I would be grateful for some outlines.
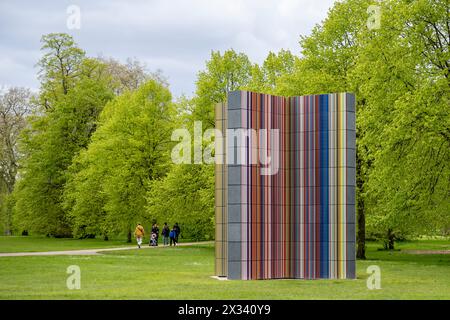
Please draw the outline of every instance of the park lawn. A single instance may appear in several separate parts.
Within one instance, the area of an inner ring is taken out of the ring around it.
[[[126,242],[124,239],[113,239],[105,242],[103,239],[81,239],[66,238],[58,239],[42,236],[0,236],[0,253],[21,252],[59,251],[68,250],[91,249],[117,247],[135,245]]]
[[[186,247],[118,251],[94,256],[74,256],[0,257],[0,299],[7,299],[247,299],[446,299],[450,299],[450,255],[414,255],[396,251],[391,252],[379,251],[380,243],[368,243],[367,260],[357,262],[357,280],[293,280],[219,281],[210,277],[214,272],[214,249],[212,245],[198,245]],[[448,249],[449,241],[428,240],[401,243],[397,246],[402,249]],[[66,268],[70,265],[78,265],[81,269],[81,290],[69,290],[66,286]],[[367,274],[366,270],[369,265],[378,265],[381,269],[381,290],[369,290],[366,285]]]
[[[111,248],[125,246],[134,246],[137,242],[133,239],[132,243],[126,243],[125,236],[121,238],[116,238],[106,241],[102,239],[73,239],[67,238],[59,239],[42,236],[0,236],[0,253],[19,252],[29,252],[52,251],[77,250],[88,249],[96,249]],[[144,237],[144,244],[150,239],[148,237]],[[186,242],[186,240],[182,240],[181,242]]]
[[[51,237],[41,236],[0,236],[0,253],[25,252],[59,251],[71,250],[94,249],[111,248],[125,246],[135,246],[136,244],[135,239],[132,239],[132,243],[126,242],[125,236],[115,238],[105,241],[99,238],[91,239],[84,239],[64,238],[56,239]],[[191,239],[181,238],[179,243],[187,242],[191,242]],[[145,245],[149,240],[148,236],[145,236],[143,241]]]

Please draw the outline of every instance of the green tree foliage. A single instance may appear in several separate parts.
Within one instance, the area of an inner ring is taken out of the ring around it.
[[[69,236],[71,232],[70,225],[65,213],[61,206],[61,197],[67,176],[66,170],[70,165],[74,156],[83,148],[87,147],[91,135],[95,130],[95,122],[100,111],[108,100],[112,99],[112,94],[105,84],[89,77],[82,77],[75,86],[56,102],[51,110],[42,115],[36,114],[29,118],[30,127],[23,131],[22,148],[26,158],[21,162],[20,177],[15,189],[16,206],[15,204],[15,225],[23,230],[60,236]]]
[[[73,39],[70,35],[63,33],[52,33],[43,36],[41,40],[42,44],[41,50],[45,52],[38,64],[40,68],[39,74],[39,78],[41,82],[41,96],[40,94],[41,105],[47,109],[52,107],[52,102],[56,102],[61,94],[66,95],[75,84],[81,74],[81,68],[82,62],[85,57],[85,52],[77,46]]]
[[[315,27],[311,35],[301,39],[302,57],[296,62],[294,75],[278,86],[284,94],[303,94],[344,91],[356,92],[357,98],[357,176],[358,256],[364,257],[365,220],[367,215],[369,232],[378,234],[393,246],[395,235],[434,233],[449,229],[449,147],[448,142],[449,122],[449,94],[448,69],[449,65],[448,2],[425,0],[412,2],[399,0],[380,3],[382,19],[379,29],[370,30],[366,25],[369,15],[366,11],[372,2],[349,0],[335,4],[322,24]]]
[[[8,193],[12,193],[16,178],[20,155],[18,151],[18,143],[20,132],[26,125],[26,116],[32,111],[31,93],[28,89],[20,88],[9,88],[6,93],[0,94],[0,179],[6,188]]]
[[[411,2],[398,0],[381,5],[383,16],[381,28],[368,35],[366,42],[359,48],[358,65],[355,71],[355,76],[361,83],[361,94],[366,100],[367,106],[361,113],[360,124],[366,131],[360,142],[367,151],[366,155],[373,164],[373,169],[369,173],[366,196],[367,200],[368,222],[371,231],[388,238],[391,244],[396,235],[409,234],[432,234],[441,233],[449,228],[450,224],[450,112],[449,51],[450,37],[448,23],[450,4],[445,1],[420,0]]]
[[[31,101],[32,96],[29,90],[22,88],[13,87],[0,94],[0,229],[6,234],[11,234],[12,230],[12,218],[13,198],[11,195],[15,185],[19,163],[21,156],[18,149],[18,142],[21,130],[26,126],[26,118],[33,108]]]
[[[254,64],[251,71],[251,78],[250,82],[246,88],[251,91],[262,92],[272,94],[278,94],[282,91],[281,86],[287,82],[287,79],[291,79],[293,75],[295,64],[297,62],[298,58],[293,55],[290,51],[282,49],[277,54],[270,51],[268,55],[261,66]]]
[[[294,62],[293,71],[278,80],[276,92],[283,95],[296,95],[315,94],[335,92],[356,92],[357,104],[357,190],[357,218],[358,224],[357,241],[358,245],[357,254],[359,258],[365,258],[365,204],[363,195],[366,181],[366,172],[370,170],[370,163],[367,162],[359,145],[360,138],[364,134],[364,130],[359,126],[360,112],[365,106],[364,97],[359,94],[360,83],[356,81],[353,71],[356,66],[360,44],[364,39],[363,30],[367,29],[366,22],[368,18],[367,9],[371,2],[358,0],[349,0],[335,3],[322,23],[315,26],[309,36],[302,36],[300,42],[302,56]]]
[[[88,147],[92,134],[96,131],[98,118],[105,104],[118,94],[134,89],[151,77],[146,72],[145,67],[138,62],[129,60],[125,66],[112,59],[106,60],[85,57],[84,51],[77,46],[72,37],[66,34],[50,34],[42,37],[42,49],[44,53],[38,64],[40,68],[41,91],[38,99],[39,107],[28,119],[29,125],[23,132],[21,153],[25,156],[21,163],[20,180],[13,195],[15,199],[15,225],[17,229],[58,236],[70,236],[72,232],[71,222],[62,203],[62,197],[66,182],[71,175],[68,169],[77,154]],[[93,200],[90,205],[96,205]]]
[[[67,176],[67,169],[71,163],[73,158],[82,148],[86,148],[95,129],[97,117],[103,107],[112,97],[112,92],[108,87],[109,82],[108,78],[101,75],[102,64],[95,60],[85,58],[83,50],[77,47],[72,38],[65,34],[50,34],[42,38],[44,54],[38,65],[41,67],[40,76],[42,83],[39,108],[28,119],[29,125],[23,132],[21,143],[21,152],[25,155],[20,164],[20,179],[16,185],[13,195],[15,199],[14,215],[15,225],[18,229],[58,236],[71,236],[70,224],[64,211],[61,206],[61,196]]]
[[[194,98],[195,107],[193,111],[195,120],[204,121],[203,128],[214,127],[214,108],[215,104],[224,101],[228,92],[244,87],[249,83],[251,74],[251,63],[247,56],[243,53],[237,53],[232,49],[224,51],[223,55],[219,52],[212,51],[210,59],[206,63],[206,70],[199,72],[196,84],[196,95]]]
[[[138,222],[144,223],[148,218],[145,208],[147,201],[146,197],[152,181],[164,176],[170,163],[171,137],[174,113],[169,90],[157,80],[150,80],[133,92],[126,92],[106,105],[99,120],[99,127],[93,136],[88,148],[80,152],[73,162],[69,181],[66,186],[64,196],[64,206],[68,212],[74,228],[74,234],[78,236],[89,234],[101,234],[105,235],[129,231]]]
[[[151,218],[155,219],[161,223],[166,222],[172,225],[178,221],[183,231],[183,237],[195,240],[209,240],[214,238],[214,165],[193,165],[184,164],[180,165],[173,165],[167,176],[164,179],[153,181],[148,197],[148,211]]]
[[[54,234],[69,232],[72,225],[77,235],[127,232],[137,222],[147,223],[151,220],[181,224],[186,238],[207,239],[213,237],[214,197],[214,169],[212,165],[175,165],[170,162],[171,133],[174,128],[186,128],[193,135],[194,121],[202,121],[203,130],[214,127],[214,105],[225,100],[229,91],[243,89],[281,95],[300,95],[347,91],[356,93],[357,102],[357,189],[358,257],[364,258],[366,223],[367,230],[382,237],[391,248],[398,235],[435,234],[449,231],[450,225],[450,184],[449,48],[450,40],[448,19],[450,6],[447,0],[393,0],[374,3],[368,0],[345,0],[335,3],[323,22],[314,27],[310,35],[300,37],[301,55],[297,57],[285,50],[275,53],[270,52],[262,65],[252,64],[245,54],[229,50],[222,53],[213,51],[203,71],[198,74],[195,96],[191,99],[183,98],[173,105],[164,81],[159,75],[149,75],[141,64],[129,60],[125,66],[112,59],[88,59],[67,34],[53,34],[43,37],[45,54],[40,62],[42,87],[39,101],[41,108],[29,119],[30,125],[24,132],[22,152],[24,156],[19,180],[8,206],[14,206],[17,225],[23,228]],[[380,7],[381,19],[379,28],[368,28],[367,21],[371,19],[370,4]],[[103,111],[103,106],[112,99],[113,94],[119,95]],[[3,181],[0,188],[7,188]]]
[[[13,235],[13,225],[12,223],[13,219],[13,215],[14,199],[11,193],[7,193],[4,189],[0,187],[0,232],[5,235]]]
[[[301,57],[295,60],[291,76],[283,78],[278,85],[278,91],[285,95],[317,94],[322,93],[352,91],[356,89],[351,79],[350,72],[355,65],[355,61],[357,57],[356,52],[359,44],[361,31],[366,28],[366,21],[368,17],[366,11],[371,2],[363,0],[347,0],[340,2],[336,2],[323,22],[315,26],[309,36],[301,36],[300,42],[301,52]]]
[[[335,4],[324,21],[315,27],[310,35],[302,38],[300,42],[302,55],[294,64],[292,75],[279,79],[275,92],[286,95],[311,94],[347,91],[356,93],[357,101],[357,189],[358,257],[364,258],[365,219],[367,215],[369,232],[378,234],[392,244],[396,235],[434,233],[449,229],[449,148],[448,144],[449,120],[449,33],[448,24],[449,4],[445,1],[428,0],[412,1],[395,0],[376,4],[381,8],[381,23],[378,29],[367,28],[367,22],[370,18],[369,5],[375,4],[370,1],[346,0]]]
[[[179,223],[183,230],[183,236],[192,239],[213,239],[214,231],[214,164],[187,164],[179,165],[173,164],[167,176],[160,180],[154,182],[148,196],[149,201],[148,210],[150,216],[161,222]],[[226,100],[227,92],[244,88],[249,84],[252,66],[247,56],[242,53],[237,53],[231,49],[222,53],[212,51],[210,59],[206,63],[206,68],[198,74],[196,93],[195,97],[189,101],[183,98],[178,104],[180,114],[178,125],[187,129],[193,138],[194,121],[201,121],[203,130],[214,127],[215,123],[214,110],[215,104]],[[192,139],[191,151],[194,150]]]

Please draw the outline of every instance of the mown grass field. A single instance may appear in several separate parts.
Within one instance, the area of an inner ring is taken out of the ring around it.
[[[382,246],[378,243],[368,243],[367,261],[357,261],[357,280],[278,280],[256,281],[220,281],[210,277],[214,271],[214,249],[212,245],[198,245],[187,247],[116,251],[92,256],[47,256],[25,257],[0,257],[0,299],[259,299],[450,299],[450,255],[416,255],[405,253],[405,249],[450,250],[450,242],[441,239],[398,243],[397,247],[400,251],[387,252],[377,250]],[[24,251],[24,247],[34,251],[97,248],[101,245],[112,245],[99,240],[83,240],[41,239],[21,237],[12,238],[0,237],[0,252]],[[69,265],[78,265],[81,269],[81,290],[68,290],[66,284],[67,275],[66,270]],[[369,265],[378,265],[381,269],[381,290],[369,290],[366,285],[367,275],[366,270]],[[39,241],[43,241],[42,246],[37,250],[36,245]]]
[[[88,249],[107,248],[134,245],[134,241],[132,244],[128,243],[122,239],[114,239],[107,241],[100,239],[85,239],[81,240],[77,239],[71,239],[67,238],[59,239],[41,236],[0,236],[0,253],[19,252],[30,252],[53,251]]]

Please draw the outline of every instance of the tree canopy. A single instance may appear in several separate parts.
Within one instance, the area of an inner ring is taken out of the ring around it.
[[[253,63],[246,54],[230,49],[223,52],[213,51],[197,77],[194,97],[181,97],[173,101],[166,81],[160,72],[150,73],[138,60],[129,60],[124,64],[112,58],[89,58],[70,35],[57,33],[42,36],[42,59],[38,62],[41,89],[36,99],[30,99],[29,92],[17,89],[0,96],[1,163],[0,198],[1,223],[9,229],[61,236],[107,235],[129,233],[136,222],[179,222],[183,227],[185,237],[193,239],[212,239],[214,235],[214,166],[210,164],[173,164],[169,155],[174,144],[170,137],[174,129],[184,128],[192,135],[195,121],[201,121],[203,130],[214,128],[214,104],[225,100],[229,91],[243,89],[278,95],[299,95],[335,92],[355,92],[357,100],[357,190],[358,258],[364,258],[365,236],[383,239],[391,248],[395,240],[406,236],[448,234],[450,227],[450,65],[449,2],[442,0],[392,0],[375,3],[380,14],[373,25],[372,0],[343,0],[335,3],[324,20],[315,26],[309,35],[300,37],[298,56],[285,49],[269,53],[261,64]],[[34,106],[19,115],[10,112],[15,106]]]

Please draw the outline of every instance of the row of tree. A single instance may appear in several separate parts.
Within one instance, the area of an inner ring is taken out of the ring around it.
[[[367,28],[369,0],[345,0],[334,5],[325,20],[300,40],[301,56],[296,56],[285,50],[269,54],[262,64],[252,63],[246,54],[228,50],[223,53],[213,51],[203,71],[198,73],[195,97],[172,100],[166,81],[158,74],[150,74],[135,60],[123,65],[114,60],[89,58],[66,34],[52,34],[42,37],[44,54],[40,62],[41,92],[34,98],[27,90],[13,89],[1,96],[1,122],[1,219],[5,230],[22,230],[59,236],[110,235],[120,233],[131,235],[131,228],[138,221],[177,221],[185,225],[184,233],[194,239],[210,239],[214,237],[214,165],[173,165],[169,156],[174,142],[170,140],[173,129],[183,127],[193,131],[193,121],[202,121],[204,130],[214,126],[214,104],[224,100],[228,91],[239,89],[282,95],[298,95],[345,91],[357,93],[357,189],[358,257],[365,258],[365,235],[382,238],[388,247],[393,247],[394,239],[408,235],[449,233],[450,225],[450,62],[449,3],[445,0],[395,0],[379,2],[380,28]]]

